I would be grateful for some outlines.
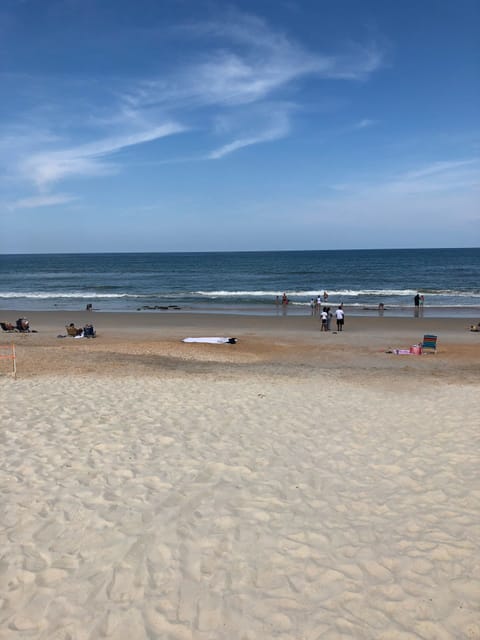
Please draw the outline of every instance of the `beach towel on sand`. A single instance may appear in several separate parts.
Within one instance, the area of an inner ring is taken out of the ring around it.
[[[389,349],[384,353],[388,353],[398,355],[412,355],[412,353],[410,349]]]
[[[189,337],[183,339],[182,342],[193,343],[200,343],[223,344],[228,343],[230,344],[234,344],[237,342],[237,338],[225,337]]]

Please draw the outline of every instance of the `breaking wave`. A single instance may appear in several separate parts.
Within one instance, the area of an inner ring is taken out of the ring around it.
[[[43,300],[54,299],[105,299],[128,298],[143,298],[144,296],[140,295],[121,293],[117,294],[86,292],[15,292],[5,292],[0,294],[0,299],[34,299]]]

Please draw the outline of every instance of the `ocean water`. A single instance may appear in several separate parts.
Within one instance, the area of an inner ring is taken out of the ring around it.
[[[183,253],[60,254],[0,255],[0,309],[37,310],[80,310],[89,303],[99,311],[165,312],[170,310],[260,315],[281,313],[296,314],[310,314],[310,300],[325,291],[329,293],[328,304],[334,306],[342,302],[350,314],[376,315],[379,302],[385,304],[385,315],[410,315],[413,311],[413,297],[418,291],[425,296],[423,314],[434,316],[480,317],[480,248],[454,249],[304,251]],[[286,308],[274,303],[285,291],[290,302]]]

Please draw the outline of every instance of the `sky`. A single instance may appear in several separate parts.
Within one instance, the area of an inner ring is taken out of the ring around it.
[[[480,243],[480,4],[477,0],[240,0],[236,2],[185,0],[1,0],[0,13],[0,253],[283,250],[442,247],[479,247]]]

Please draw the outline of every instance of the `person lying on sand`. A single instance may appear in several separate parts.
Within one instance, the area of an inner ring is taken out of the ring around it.
[[[471,325],[470,327],[470,331],[475,332],[480,332],[480,322],[476,325]]]

